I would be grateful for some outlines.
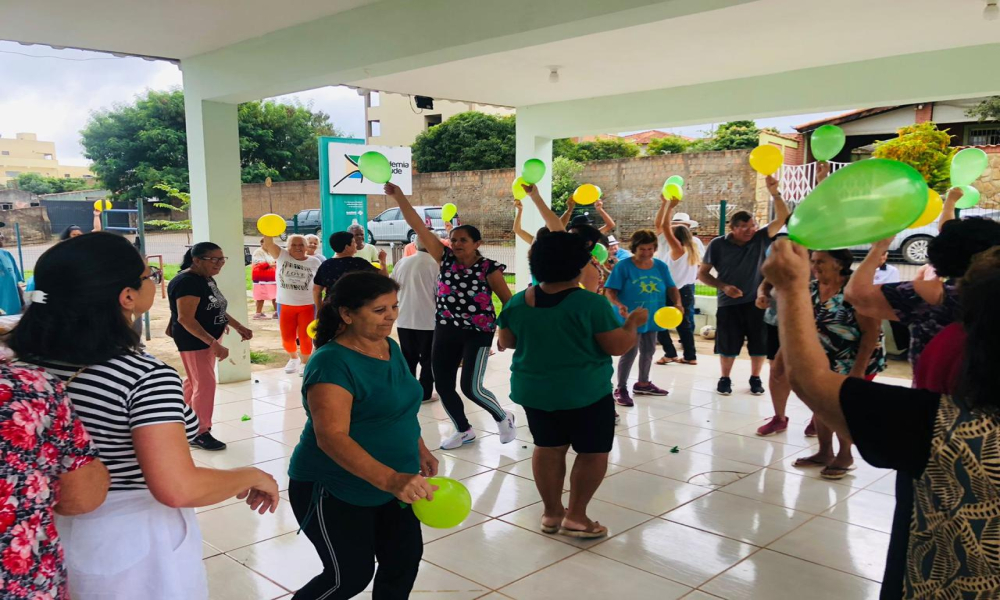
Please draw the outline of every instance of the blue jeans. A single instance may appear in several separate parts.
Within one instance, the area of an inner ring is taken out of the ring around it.
[[[694,324],[695,284],[690,284],[680,288],[679,290],[684,310],[684,317],[680,325],[676,328],[684,354],[683,358],[688,361],[696,360],[696,350],[693,332]],[[669,358],[677,358],[677,353],[668,329],[658,332],[657,341],[662,345],[665,355]]]

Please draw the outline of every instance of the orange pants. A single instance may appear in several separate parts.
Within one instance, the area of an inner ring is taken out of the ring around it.
[[[283,347],[290,355],[298,351],[304,359],[312,354],[312,340],[307,334],[307,327],[315,318],[315,305],[291,306],[282,304],[280,309],[279,326]],[[298,338],[299,346],[296,346],[296,338]]]

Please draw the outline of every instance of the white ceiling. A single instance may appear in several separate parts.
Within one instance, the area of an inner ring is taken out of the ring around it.
[[[187,58],[284,28],[377,2],[373,0],[224,0],[0,0],[0,39],[28,43],[36,43],[175,59]]]

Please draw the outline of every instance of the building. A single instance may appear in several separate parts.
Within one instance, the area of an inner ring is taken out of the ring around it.
[[[695,138],[688,137],[657,130],[649,130],[628,135],[621,136],[621,139],[635,144],[639,146],[642,155],[646,155],[649,144],[654,140],[675,137],[687,142],[695,142]]]
[[[39,141],[35,133],[17,133],[14,138],[0,138],[0,187],[5,187],[8,181],[15,179],[22,173],[35,173],[48,177],[93,179],[94,175],[88,167],[60,165],[58,161],[54,142]]]
[[[509,116],[515,114],[514,108],[484,104],[433,99],[433,108],[417,108],[415,97],[411,95],[390,93],[371,90],[365,93],[366,131],[366,139],[369,144],[392,146],[411,146],[420,133],[462,112],[475,111],[500,116]]]

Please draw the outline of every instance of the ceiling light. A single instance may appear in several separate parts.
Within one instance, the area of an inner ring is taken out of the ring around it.
[[[983,11],[983,19],[989,21],[994,21],[1000,18],[1000,6],[998,6],[998,0],[987,0],[986,5]]]
[[[550,70],[548,78],[550,83],[555,84],[559,83],[560,79],[559,70],[558,72],[559,66],[550,66],[549,69]]]

